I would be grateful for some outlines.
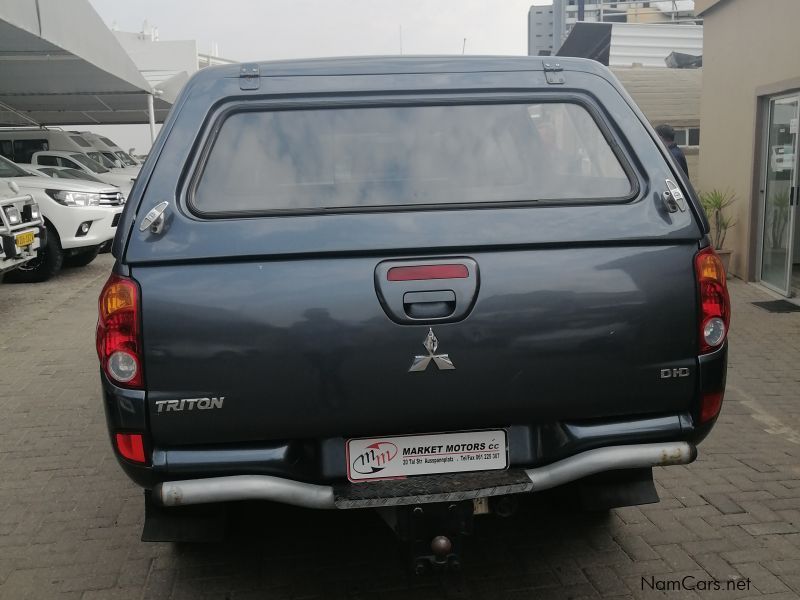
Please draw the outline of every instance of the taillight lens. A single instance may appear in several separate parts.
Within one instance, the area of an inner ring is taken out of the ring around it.
[[[139,307],[139,290],[136,283],[128,278],[112,274],[104,286],[99,299],[99,315],[96,334],[97,351],[103,371],[118,385],[131,388],[141,388],[143,384]]]
[[[120,455],[133,462],[145,464],[146,460],[143,438],[142,434],[126,433],[118,433],[114,436],[117,449]]]
[[[730,303],[724,267],[720,259],[711,246],[700,251],[695,258],[695,269],[699,291],[700,313],[699,337],[700,341],[700,353],[705,353],[715,350],[721,346],[727,337],[730,321]]]

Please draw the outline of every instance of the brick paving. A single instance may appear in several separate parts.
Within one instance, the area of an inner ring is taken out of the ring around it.
[[[531,500],[514,519],[481,518],[465,555],[463,578],[444,579],[409,575],[394,537],[372,512],[317,512],[263,505],[247,505],[238,511],[233,534],[225,543],[201,546],[140,543],[139,538],[143,515],[141,493],[119,470],[109,448],[99,396],[93,342],[96,298],[112,262],[107,254],[85,269],[67,270],[51,282],[37,285],[0,285],[0,594],[0,599],[287,599],[314,598],[381,599],[462,597],[483,599],[578,598],[663,598],[657,587],[688,576],[687,582],[719,581],[724,590],[685,590],[665,595],[683,598],[766,598],[781,600],[800,596],[800,314],[770,314],[749,303],[771,298],[759,289],[734,280],[731,286],[734,308],[728,392],[720,422],[700,448],[700,458],[693,465],[656,470],[661,504],[615,510],[603,515],[580,515]]]

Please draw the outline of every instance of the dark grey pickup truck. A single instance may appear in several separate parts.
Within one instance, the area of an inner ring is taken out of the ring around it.
[[[378,508],[403,538],[417,543],[417,565],[452,563],[474,514],[512,512],[518,495],[560,487],[593,509],[657,501],[651,468],[691,462],[720,411],[725,382],[729,304],[723,267],[707,240],[708,225],[689,183],[635,105],[607,68],[575,58],[333,58],[205,68],[191,79],[176,102],[134,186],[112,249],[117,263],[100,299],[97,342],[106,412],[114,451],[127,475],[146,489],[145,539],[193,538],[191,509],[220,508],[232,500],[265,500],[321,509]]]

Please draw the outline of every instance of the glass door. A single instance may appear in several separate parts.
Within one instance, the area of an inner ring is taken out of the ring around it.
[[[798,119],[800,115],[800,94],[772,99],[769,104],[764,163],[763,218],[760,279],[763,284],[787,296],[791,295],[792,281],[795,217],[795,207],[800,198],[797,198],[798,142]]]

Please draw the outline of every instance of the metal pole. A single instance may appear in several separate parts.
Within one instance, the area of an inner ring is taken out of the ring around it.
[[[30,117],[19,111],[4,103],[0,102],[0,109],[6,110],[18,116],[22,119],[29,122],[33,125],[39,127],[43,127],[39,123]]]
[[[151,141],[151,145],[154,144],[156,134],[155,133],[155,122],[154,105],[153,94],[147,94],[148,107],[148,111],[150,131]]]

